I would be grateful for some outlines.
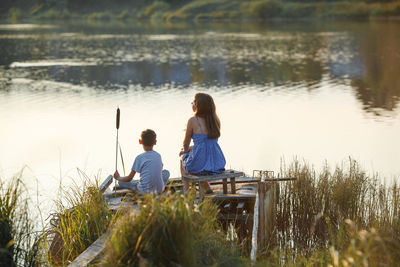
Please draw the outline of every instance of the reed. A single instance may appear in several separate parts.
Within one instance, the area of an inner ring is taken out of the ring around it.
[[[400,230],[399,207],[400,189],[396,183],[389,186],[381,183],[377,175],[368,176],[359,166],[357,162],[351,159],[347,163],[337,167],[331,172],[327,164],[319,174],[307,164],[295,160],[287,168],[284,163],[281,171],[284,176],[297,177],[298,181],[279,185],[279,200],[277,205],[276,222],[272,237],[262,255],[269,263],[293,265],[301,264],[344,266],[343,261],[349,264],[353,261],[358,262],[362,259],[373,266],[380,262],[392,267],[400,261],[400,256],[398,252],[400,248]]]
[[[137,266],[143,264],[162,266],[237,266],[243,264],[237,252],[235,244],[228,240],[217,222],[217,207],[209,201],[205,201],[197,207],[193,205],[193,195],[185,196],[175,194],[159,198],[149,195],[139,201],[140,210],[136,213],[129,213],[122,217],[114,227],[105,255],[102,266]]]
[[[7,183],[0,181],[0,266],[40,266],[41,252],[41,240],[38,234],[35,232],[34,225],[30,217],[28,204],[29,203],[25,187],[21,180],[22,170],[17,176],[12,178],[11,182]]]
[[[53,235],[53,243],[49,253],[49,260],[50,264],[63,265],[68,264],[80,254],[103,234],[107,229],[114,218],[105,201],[102,194],[99,189],[97,179],[94,183],[85,175],[81,173],[83,178],[83,186],[75,184],[64,193],[64,199],[57,201],[57,211],[52,221],[51,231]]]

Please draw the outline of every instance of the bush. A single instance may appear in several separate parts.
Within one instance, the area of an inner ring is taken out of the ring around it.
[[[356,3],[344,1],[345,2],[340,2],[332,4],[330,11],[329,11],[324,15],[327,16],[333,17],[352,18],[368,18],[370,15],[372,7],[373,4],[367,4],[363,2],[360,2]]]
[[[88,20],[93,20],[108,21],[112,19],[113,15],[111,13],[107,12],[98,12],[93,13],[88,16]]]
[[[51,20],[64,19],[70,19],[72,16],[68,9],[59,10],[57,9],[51,8],[37,15],[36,17],[40,19],[47,19]]]
[[[188,3],[176,11],[167,18],[170,19],[203,19],[207,18],[212,17],[210,14],[214,12],[224,12],[233,11],[239,8],[240,2],[236,1],[222,0],[199,0]]]
[[[282,17],[291,18],[304,18],[311,17],[315,16],[316,6],[312,4],[305,4],[291,3],[287,3],[283,8],[281,14]]]
[[[129,18],[130,16],[129,12],[127,10],[123,10],[123,11],[115,17],[119,20],[125,20]]]
[[[371,13],[372,16],[396,16],[400,15],[400,2],[394,2],[384,5],[380,5],[374,8],[373,9]]]
[[[23,12],[21,9],[17,8],[11,8],[8,13],[10,20],[11,18],[12,23],[16,23],[22,18]]]
[[[220,228],[217,222],[217,207],[209,201],[204,201],[196,208],[193,204],[193,196],[186,197],[176,194],[160,199],[148,195],[140,204],[140,210],[136,213],[130,213],[121,218],[114,228],[106,252],[103,263],[104,266],[137,266],[145,262],[150,266],[234,266],[241,264],[240,258],[235,253],[235,246],[226,240],[226,236]]]
[[[250,8],[252,14],[258,19],[265,20],[270,18],[277,17],[279,16],[281,12],[283,7],[282,3],[278,0],[264,0],[266,1],[253,2]]]
[[[151,17],[153,14],[158,13],[164,12],[169,10],[170,7],[168,3],[163,2],[159,1],[156,1],[152,3],[153,4],[144,9],[144,15],[147,17]]]

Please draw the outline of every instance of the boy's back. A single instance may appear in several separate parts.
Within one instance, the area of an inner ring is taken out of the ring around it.
[[[116,169],[114,177],[122,188],[126,188],[143,193],[161,193],[164,188],[164,184],[167,183],[169,176],[169,172],[166,170],[162,170],[163,165],[160,154],[153,150],[153,146],[157,143],[156,134],[151,128],[146,130],[142,131],[139,142],[143,147],[144,152],[136,157],[129,175],[121,177]],[[132,180],[136,173],[140,173],[140,180]]]
[[[159,193],[164,189],[164,183],[162,177],[162,168],[163,166],[161,156],[159,153],[153,150],[149,150],[137,156],[132,167],[132,171],[140,173],[140,180],[137,185],[137,189],[141,192],[146,193],[150,193],[154,192]]]

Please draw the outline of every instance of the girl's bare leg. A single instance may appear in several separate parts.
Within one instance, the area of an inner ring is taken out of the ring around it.
[[[200,184],[205,190],[206,191],[211,190],[210,184],[207,182],[201,182]]]

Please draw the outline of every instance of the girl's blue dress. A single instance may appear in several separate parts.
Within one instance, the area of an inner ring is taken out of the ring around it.
[[[224,170],[226,162],[222,151],[218,143],[218,139],[209,139],[207,134],[203,134],[202,128],[198,118],[196,117],[201,130],[201,134],[192,133],[193,144],[194,142],[193,148],[189,152],[182,154],[182,163],[184,168],[189,174],[204,175],[208,175],[222,173]]]

